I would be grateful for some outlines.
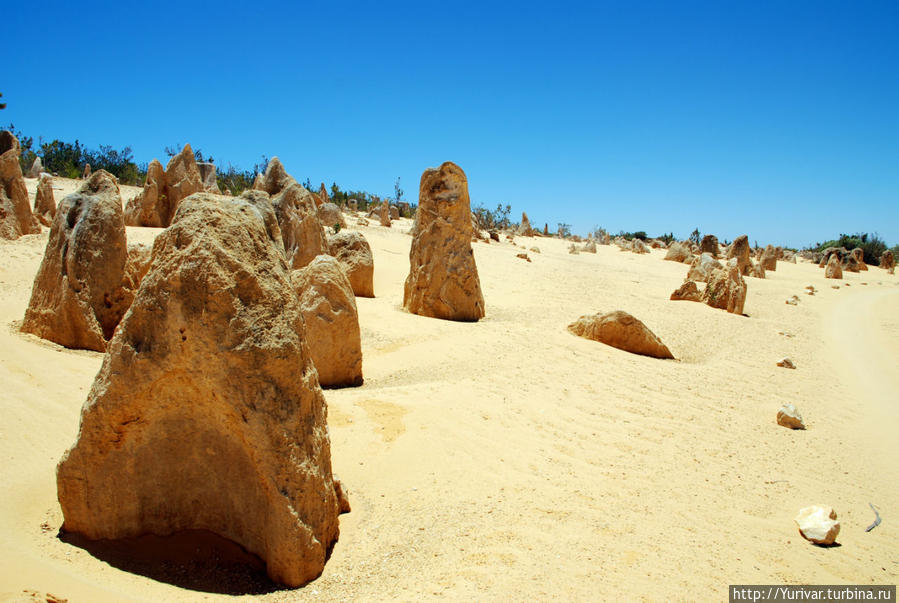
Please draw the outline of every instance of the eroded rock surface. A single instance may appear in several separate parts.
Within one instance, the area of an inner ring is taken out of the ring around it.
[[[653,332],[642,322],[628,313],[621,311],[615,311],[610,313],[581,316],[578,320],[568,326],[568,330],[579,336],[606,344],[625,351],[656,358],[669,359],[674,358],[669,350]]]
[[[112,175],[103,170],[97,170],[78,190],[61,201],[52,224],[43,259],[35,279],[22,330],[67,347],[103,351],[132,299],[123,290],[123,280],[128,253],[119,187]]]
[[[327,255],[319,255],[304,268],[292,272],[291,281],[300,301],[300,310],[303,315],[306,329],[306,338],[313,361],[318,371],[320,385],[331,387],[357,386],[363,383],[361,340],[357,309],[353,292],[349,281],[337,259]]]
[[[276,219],[269,203],[200,193],[182,201],[171,226],[156,238],[151,265],[132,306],[111,342],[82,412],[79,439],[58,464],[57,476],[58,497],[64,514],[64,530],[93,539],[115,539],[148,534],[166,535],[185,529],[206,529],[231,540],[265,560],[270,578],[295,587],[317,578],[338,535],[339,500],[332,475],[325,403],[307,345],[299,303],[290,281]]]
[[[467,179],[461,168],[449,161],[439,167],[426,169],[421,177],[418,213],[418,226],[413,239],[410,252],[410,272],[405,282],[404,293],[404,306],[409,312],[431,317],[462,321],[477,321],[485,315],[485,305],[471,243],[472,232]]]

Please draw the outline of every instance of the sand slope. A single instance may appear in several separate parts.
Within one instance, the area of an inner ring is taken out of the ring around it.
[[[357,299],[362,330],[364,387],[327,391],[334,471],[348,488],[353,512],[341,517],[341,537],[321,578],[304,588],[251,597],[259,600],[520,599],[723,599],[729,583],[897,583],[898,568],[899,485],[896,392],[899,385],[899,281],[878,268],[829,282],[814,264],[780,264],[767,280],[750,279],[744,318],[696,303],[667,301],[688,270],[686,265],[663,261],[663,251],[640,256],[600,246],[597,254],[568,255],[566,241],[519,237],[515,242],[542,250],[525,263],[511,244],[474,244],[488,315],[480,323],[452,323],[404,313],[401,287],[408,271],[409,221],[403,219],[392,228],[361,227],[375,254],[375,299]],[[79,411],[103,355],[66,349],[17,332],[47,237],[45,233],[0,244],[0,478],[6,489],[0,505],[0,598],[29,600],[23,589],[53,593],[71,600],[209,600],[222,597],[181,588],[117,569],[56,537],[62,519],[55,493],[54,465],[77,434]],[[632,313],[657,334],[679,360],[663,361],[633,355],[570,335],[564,327],[580,315],[618,309]],[[840,547],[817,548],[800,539],[792,520],[800,506],[832,504],[841,519]],[[775,414],[784,401],[797,404],[809,429],[797,433],[775,425]],[[879,507],[884,524],[868,534],[863,529],[874,519],[868,501]],[[151,240],[158,230],[128,228],[129,239]],[[774,363],[788,354],[798,370],[779,369]],[[794,293],[802,299],[796,307],[783,302]],[[809,283],[819,288],[815,297],[803,294]]]

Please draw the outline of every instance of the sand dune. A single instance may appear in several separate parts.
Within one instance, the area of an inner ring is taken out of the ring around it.
[[[539,246],[530,264],[514,256],[523,249],[509,244],[473,244],[486,304],[486,318],[477,323],[456,323],[420,317],[402,311],[403,282],[408,272],[411,222],[402,219],[391,228],[361,226],[375,256],[375,299],[358,298],[366,383],[361,387],[327,391],[334,471],[348,489],[353,511],[341,517],[341,536],[321,577],[304,588],[254,596],[260,600],[575,599],[723,599],[729,583],[897,583],[899,485],[896,393],[899,379],[899,280],[877,268],[830,282],[816,265],[781,263],[765,280],[749,278],[745,318],[696,303],[667,301],[686,273],[687,265],[663,261],[664,250],[640,256],[602,245],[595,254],[569,255],[565,240],[518,237],[525,247]],[[123,571],[56,537],[63,518],[56,499],[54,467],[77,433],[80,408],[103,358],[99,353],[68,350],[18,331],[47,237],[45,233],[0,242],[0,460],[5,494],[0,500],[0,600],[30,600],[27,590],[78,600],[211,600],[218,597]],[[641,319],[678,358],[667,362],[638,356],[570,335],[565,327],[580,315],[620,309]],[[792,521],[800,507],[820,503],[834,506],[842,523],[838,548],[817,548],[801,539]],[[795,432],[775,425],[775,414],[785,401],[797,404],[809,429]],[[128,228],[129,240],[151,241],[158,229]],[[863,530],[873,519],[868,502],[879,507],[884,523],[868,534]],[[774,366],[783,355],[794,359],[796,371]],[[796,307],[783,302],[793,294],[801,298]],[[804,295],[805,285],[815,285],[817,296]]]

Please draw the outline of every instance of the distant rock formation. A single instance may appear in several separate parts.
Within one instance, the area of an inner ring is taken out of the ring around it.
[[[715,270],[723,269],[723,265],[718,261],[713,258],[712,254],[704,251],[701,255],[696,257],[691,264],[686,277],[689,280],[703,282],[707,282]]]
[[[299,302],[292,288],[275,217],[268,201],[261,198],[228,198],[199,193],[182,201],[170,227],[156,237],[151,265],[132,306],[112,340],[82,412],[78,440],[60,462],[57,471],[58,498],[64,515],[63,530],[94,539],[117,539],[149,534],[165,535],[188,529],[208,530],[233,541],[265,561],[269,577],[288,586],[299,586],[319,576],[338,535],[339,487],[332,475],[325,403],[307,345]]]
[[[122,289],[128,255],[120,192],[114,177],[103,170],[97,170],[78,190],[61,201],[51,228],[45,253],[34,282],[32,293],[21,330],[67,347],[103,351],[133,298]]]
[[[329,202],[327,202],[318,207],[318,214],[321,224],[325,227],[331,228],[338,224],[340,228],[345,228],[347,224],[342,212],[336,204]]]
[[[159,161],[154,159],[149,166],[143,190],[139,195],[129,201],[125,210],[125,223],[130,226],[167,227],[170,223],[182,200],[191,195],[204,190],[204,182],[193,151],[188,143],[180,153],[173,157],[164,169]]]
[[[693,255],[688,243],[684,242],[672,242],[669,246],[664,259],[669,261],[682,262],[692,261]]]
[[[759,261],[764,271],[776,271],[777,258],[777,251],[773,246],[769,244],[765,248],[761,255]]]
[[[42,159],[36,156],[28,172],[27,177],[32,178],[39,178],[43,170]]]
[[[720,252],[718,239],[715,235],[707,234],[702,239],[700,243],[700,254],[705,253],[709,253],[713,259],[717,259]]]
[[[9,131],[1,131],[0,136],[0,238],[12,240],[27,234],[37,234],[41,232],[41,227],[37,219],[33,216],[26,186],[19,162],[20,146],[18,139]]]
[[[534,236],[534,231],[526,213],[522,211],[522,218],[517,233],[520,236]]]
[[[675,301],[695,301],[697,302],[701,301],[702,296],[697,287],[696,282],[691,280],[687,280],[677,289],[670,295],[670,300]]]
[[[38,182],[35,198],[34,207],[34,215],[41,224],[48,227],[51,226],[56,213],[57,205],[54,197],[52,183],[52,177],[46,174],[42,174]]]
[[[647,246],[643,240],[636,238],[631,242],[630,247],[632,252],[638,254],[646,254],[650,253],[649,247]]]
[[[722,269],[715,270],[710,277],[707,286],[702,295],[702,301],[711,307],[723,309],[730,313],[741,314],[743,313],[747,290],[746,282],[742,277],[735,263],[729,265]]]
[[[895,266],[895,260],[893,252],[891,250],[887,250],[883,252],[880,258],[880,267],[886,270],[893,270]]]
[[[353,292],[356,297],[366,297],[371,298],[375,297],[373,286],[373,257],[370,245],[362,234],[356,231],[347,231],[343,230],[328,239],[329,253],[339,261],[350,283]]]
[[[825,267],[825,278],[834,279],[842,279],[842,268],[839,253],[831,253]]]
[[[361,339],[357,308],[352,288],[338,260],[328,255],[320,255],[306,266],[291,273],[291,281],[300,302],[300,310],[304,319],[306,338],[312,359],[318,372],[320,384],[324,387],[357,386],[363,384]]]
[[[271,196],[275,196],[292,184],[298,184],[296,180],[286,172],[286,170],[278,157],[272,157],[269,161],[264,174],[259,174],[254,182],[253,189],[263,191],[267,193]]]
[[[197,162],[197,166],[199,170],[202,186],[204,191],[216,194],[222,194],[217,182],[217,172],[215,164],[210,162]]]
[[[748,240],[748,236],[744,234],[735,239],[729,248],[726,257],[727,259],[736,258],[737,267],[741,276],[745,276],[749,275],[752,268],[751,252]]]
[[[600,342],[625,351],[656,358],[671,359],[673,355],[660,339],[639,320],[626,312],[620,311],[615,311],[610,313],[581,316],[578,320],[568,326],[568,330],[574,334],[585,338]]]
[[[418,212],[418,226],[410,249],[410,272],[404,285],[404,307],[411,313],[437,318],[462,321],[477,321],[485,315],[485,305],[471,243],[470,203],[466,176],[461,168],[451,162],[446,162],[438,168],[427,168],[421,176]]]

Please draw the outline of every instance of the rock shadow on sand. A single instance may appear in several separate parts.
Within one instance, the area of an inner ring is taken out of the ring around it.
[[[166,537],[151,535],[113,540],[90,540],[78,534],[59,530],[58,537],[61,541],[85,550],[94,557],[120,570],[193,591],[236,596],[268,594],[289,588],[270,579],[266,572],[265,561],[232,541],[207,530],[184,530]]]

